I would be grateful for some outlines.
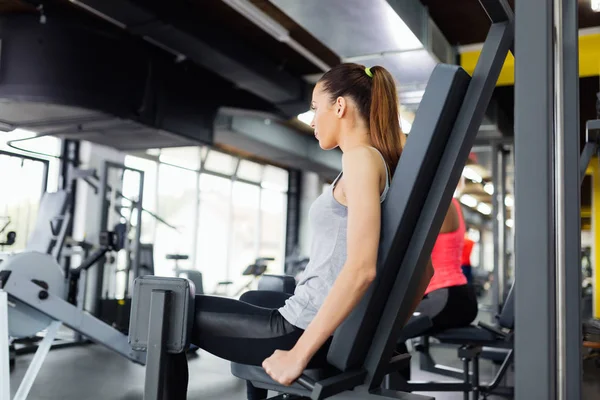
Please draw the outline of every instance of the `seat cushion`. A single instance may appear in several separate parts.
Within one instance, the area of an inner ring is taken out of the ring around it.
[[[252,382],[254,386],[261,388],[283,393],[291,394],[301,396],[306,396],[310,397],[311,392],[306,389],[297,383],[295,383],[290,386],[284,386],[272,380],[262,367],[253,366],[235,363],[231,363],[231,371],[233,375],[241,379],[247,380]],[[304,371],[305,375],[316,381],[320,381],[337,373],[339,373],[335,368],[331,367],[332,368],[314,369],[309,369]]]
[[[444,343],[464,345],[465,344],[473,344],[490,345],[502,341],[492,333],[484,329],[474,326],[470,326],[466,327],[449,329],[439,332],[433,333],[430,335]]]

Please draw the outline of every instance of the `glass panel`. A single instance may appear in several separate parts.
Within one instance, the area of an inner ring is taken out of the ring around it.
[[[49,166],[47,187],[47,191],[54,192],[58,190],[60,170],[60,160],[51,156],[59,156],[61,152],[61,140],[55,137],[48,136],[40,137],[35,137],[36,133],[20,129],[6,133],[2,132],[0,135],[0,149],[11,152],[20,153],[34,157],[49,160]],[[26,138],[33,138],[29,140],[13,143],[19,148],[33,151],[41,154],[36,154],[25,152],[21,152],[5,144],[9,141],[17,139],[24,139]]]
[[[212,171],[230,175],[234,173],[237,160],[236,158],[230,155],[212,150],[210,150],[208,154],[206,163],[205,168]]]
[[[253,263],[257,257],[257,253],[259,241],[258,221],[259,215],[259,204],[260,187],[240,182],[234,182],[233,186],[232,197],[233,203],[232,230],[228,252],[229,256],[229,280],[235,282],[229,293],[234,294],[246,284],[252,277],[241,275],[247,266]]]
[[[205,293],[212,293],[219,281],[227,280],[227,262],[231,188],[231,180],[207,174],[200,174],[200,195],[199,228],[196,258],[198,263],[198,267],[203,275],[203,285]]]
[[[200,166],[200,151],[199,147],[180,147],[176,148],[165,148],[161,149],[159,160],[163,162],[175,165],[194,170],[198,170]]]
[[[16,251],[25,249],[30,235],[35,227],[42,189],[43,169],[43,163],[4,155],[0,155],[0,171],[11,171],[0,175],[0,187],[11,189],[5,190],[0,197],[0,230],[4,230],[0,235],[0,242],[4,242],[9,231],[16,231],[16,242],[10,246],[0,246],[0,251]]]
[[[153,161],[132,156],[126,156],[124,164],[129,167],[144,171],[143,208],[148,211],[142,213],[141,243],[154,243],[154,233],[157,223],[156,219],[148,212],[156,214],[157,210],[156,205],[157,189],[156,184],[157,170],[158,164]],[[139,182],[137,173],[131,172],[126,172],[123,181],[123,193],[127,198],[131,198],[137,196]]]
[[[263,189],[261,197],[261,238],[259,252],[259,257],[272,257],[276,259],[269,264],[268,273],[277,274],[284,274],[285,254],[286,225],[287,209],[287,194],[278,191]]]
[[[168,223],[174,226],[176,230],[162,223],[156,223],[156,239],[154,243],[155,264],[156,274],[166,276],[173,275],[173,270],[176,262],[166,259],[167,254],[180,254],[189,256],[188,260],[178,261],[178,268],[191,268],[194,232],[194,219],[196,207],[197,191],[197,173],[162,164],[159,167],[158,204],[158,215]]]
[[[284,169],[269,165],[265,167],[264,175],[262,182],[262,187],[265,188],[276,190],[284,192],[287,192],[288,188],[288,171]]]
[[[245,160],[241,160],[238,170],[237,176],[242,179],[259,183],[261,181],[261,177],[263,168],[263,166],[257,163],[251,161]]]

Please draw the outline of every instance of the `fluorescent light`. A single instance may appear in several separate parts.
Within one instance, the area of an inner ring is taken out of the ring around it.
[[[422,49],[423,45],[422,43],[388,2],[385,2],[385,10],[386,20],[380,21],[383,25],[383,28],[390,34],[386,36],[394,39],[397,50],[405,50]]]
[[[486,183],[483,188],[485,192],[489,194],[489,195],[493,195],[494,191],[494,187],[492,183]]]
[[[469,195],[462,195],[460,198],[460,202],[469,207],[473,208],[477,206],[478,201],[473,197]]]
[[[300,114],[297,117],[300,121],[310,126],[311,123],[314,117],[314,112],[311,110],[308,111]]]
[[[468,179],[469,179],[478,183],[480,183],[483,181],[481,176],[471,168],[466,166],[463,170],[463,176]]]
[[[486,203],[479,203],[477,206],[477,211],[485,215],[490,215],[492,211],[492,210],[491,206]]]
[[[403,133],[407,134],[411,131],[412,125],[412,124],[405,119],[403,118],[401,118],[401,128]]]
[[[600,0],[591,0],[591,9],[596,12],[600,12]]]
[[[513,228],[514,226],[514,221],[511,219],[507,219],[506,222],[506,226],[510,228]]]
[[[514,206],[514,199],[511,195],[507,195],[505,198],[505,206],[510,208]]]

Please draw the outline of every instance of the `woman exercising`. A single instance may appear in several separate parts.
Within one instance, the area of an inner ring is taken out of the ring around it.
[[[210,296],[196,296],[195,323],[191,338],[192,343],[219,357],[235,362],[263,367],[272,379],[284,385],[291,385],[307,367],[325,366],[330,337],[359,302],[375,278],[381,219],[381,204],[386,198],[392,177],[402,151],[404,136],[400,129],[396,85],[390,73],[382,67],[365,68],[361,65],[347,63],[338,65],[323,75],[313,90],[311,108],[315,114],[311,126],[322,150],[329,150],[339,147],[342,152],[342,171],[332,184],[311,206],[309,218],[313,236],[309,262],[292,296],[281,300],[281,306],[270,308],[257,306],[249,302]],[[188,379],[187,360],[184,354],[171,357],[167,387],[169,399],[185,399]],[[415,300],[415,307],[422,296],[433,272],[430,265]]]
[[[418,306],[416,311],[429,316],[433,324],[432,331],[438,331],[451,328],[467,326],[476,318],[478,312],[477,299],[473,288],[468,282],[462,270],[462,255],[466,228],[460,204],[457,200],[453,199],[445,218],[439,235],[433,248],[431,257],[435,273],[426,290],[424,298]]]

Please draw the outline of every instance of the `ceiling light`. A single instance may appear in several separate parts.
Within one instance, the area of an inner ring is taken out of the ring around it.
[[[492,211],[492,210],[491,206],[486,203],[479,203],[477,206],[477,211],[485,215],[490,215]]]
[[[300,121],[310,126],[311,123],[314,117],[314,112],[311,110],[308,111],[300,114],[297,117]]]
[[[600,12],[600,0],[591,0],[591,9],[596,12]]]
[[[506,222],[506,226],[510,228],[513,228],[514,226],[514,221],[511,219],[507,219]]]
[[[469,207],[473,208],[477,206],[478,201],[473,197],[469,195],[462,195],[460,198],[460,202]]]
[[[510,208],[514,206],[514,200],[513,196],[509,195],[508,194],[505,198],[505,206]]]
[[[494,187],[492,183],[486,183],[483,188],[486,193],[490,195],[493,195],[494,191]]]
[[[481,183],[483,180],[481,176],[471,168],[466,166],[463,170],[463,176],[468,179],[469,179],[478,183]]]

